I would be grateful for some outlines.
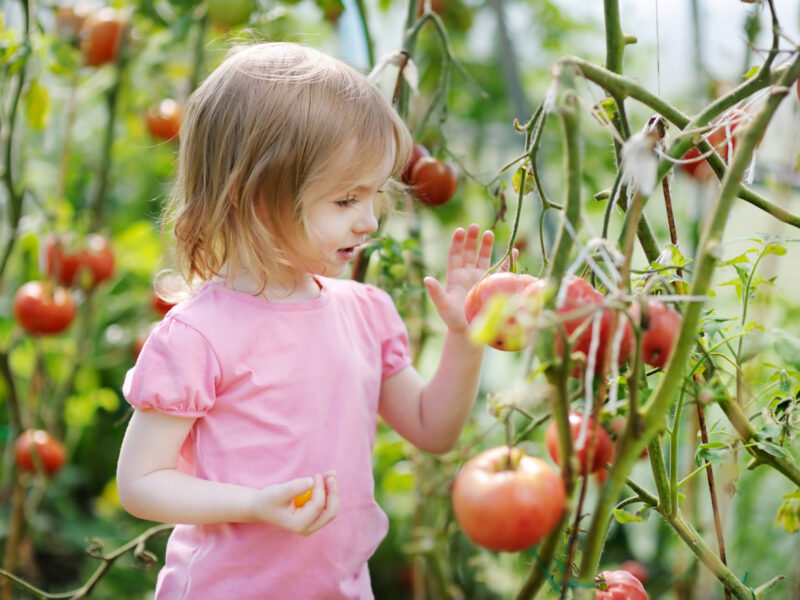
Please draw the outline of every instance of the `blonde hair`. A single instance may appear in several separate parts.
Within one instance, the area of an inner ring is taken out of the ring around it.
[[[314,49],[290,43],[267,43],[235,48],[190,97],[181,129],[177,177],[166,211],[164,225],[172,230],[178,268],[187,281],[207,280],[222,274],[223,266],[229,275],[248,270],[264,290],[268,280],[288,265],[285,248],[292,248],[298,234],[307,235],[303,210],[310,199],[307,192],[343,150],[354,148],[352,167],[335,174],[338,187],[376,169],[390,152],[394,155],[392,175],[400,176],[410,154],[411,138],[403,121],[377,88],[353,68]]]

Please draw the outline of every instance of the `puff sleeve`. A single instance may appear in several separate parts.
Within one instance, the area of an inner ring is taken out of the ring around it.
[[[390,295],[376,287],[367,284],[367,292],[372,304],[374,329],[380,337],[382,368],[382,378],[388,377],[402,370],[411,364],[408,333],[405,324],[400,316]]]
[[[122,391],[125,398],[134,408],[142,410],[154,409],[177,416],[202,417],[210,410],[214,403],[216,395],[215,391],[220,378],[220,370],[218,360],[206,338],[194,328],[172,317],[166,317],[153,331],[143,347],[135,366],[127,372]]]

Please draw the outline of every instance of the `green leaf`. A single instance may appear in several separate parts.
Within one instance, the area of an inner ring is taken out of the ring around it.
[[[607,119],[609,123],[613,121],[618,112],[618,108],[616,102],[613,97],[608,96],[599,103],[600,113],[603,116]]]
[[[781,496],[785,499],[780,507],[777,514],[775,524],[782,526],[787,533],[796,533],[800,527],[800,487],[797,491]]]
[[[696,465],[701,466],[706,461],[713,463],[715,462],[719,462],[725,459],[729,450],[729,446],[723,442],[708,442],[710,443],[700,445],[695,454],[695,461]]]
[[[681,268],[687,265],[692,262],[692,260],[684,256],[676,245],[670,244],[668,247],[670,251],[670,256],[671,264],[677,267]]]
[[[758,65],[755,65],[746,73],[743,76],[744,79],[749,79],[755,76],[758,72],[760,68]],[[742,2],[747,3],[752,3],[756,0],[741,0]]]
[[[91,424],[94,418],[96,411],[101,408],[108,412],[114,412],[119,406],[119,398],[115,391],[109,388],[95,388],[83,394],[70,396],[67,400],[64,412],[64,420],[67,425],[80,428],[85,427]]]
[[[786,254],[787,250],[782,244],[776,243],[769,243],[764,247],[763,252],[764,255],[775,255],[782,256]]]
[[[46,126],[50,111],[50,97],[48,89],[40,85],[37,78],[31,82],[25,96],[25,113],[27,121],[30,127],[37,131],[42,131]]]
[[[793,460],[791,453],[784,448],[773,443],[763,440],[761,440],[755,443],[759,448],[772,455],[782,459]]]
[[[639,523],[644,522],[642,518],[637,515],[621,509],[614,509],[612,512],[614,519],[621,524],[625,524],[633,522],[637,522]]]
[[[519,194],[520,190],[520,185],[524,174],[525,176],[524,191],[523,195],[527,195],[535,190],[534,183],[529,167],[524,166],[517,169],[512,178],[512,185],[515,191]]]
[[[800,340],[788,332],[776,327],[773,331],[774,341],[775,339],[774,348],[776,352],[785,363],[796,370],[800,370]]]

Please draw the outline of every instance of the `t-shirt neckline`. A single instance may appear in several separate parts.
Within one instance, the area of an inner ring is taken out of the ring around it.
[[[226,295],[246,303],[256,305],[268,310],[289,312],[293,311],[316,310],[325,306],[330,300],[330,286],[319,276],[314,275],[313,279],[320,289],[320,294],[315,298],[307,300],[281,302],[271,301],[265,298],[229,288],[218,282],[212,281],[206,281],[197,292],[204,292],[208,290]]]

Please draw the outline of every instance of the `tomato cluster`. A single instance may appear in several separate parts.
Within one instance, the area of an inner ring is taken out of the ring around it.
[[[573,340],[572,352],[582,354],[585,362],[578,362],[570,374],[576,377],[582,376],[585,366],[591,358],[594,365],[594,372],[598,373],[606,356],[612,357],[611,346],[619,336],[617,364],[622,365],[630,358],[634,345],[633,332],[630,320],[620,312],[602,306],[606,298],[586,280],[574,275],[567,275],[562,282],[563,289],[557,310],[565,335]],[[542,303],[535,300],[546,289],[547,280],[533,277],[527,274],[493,273],[483,278],[467,294],[464,308],[467,321],[472,324],[474,319],[485,310],[492,299],[497,297],[516,298],[518,310],[537,311]],[[661,368],[665,366],[669,358],[682,322],[681,315],[661,302],[651,299],[644,304],[645,310],[641,310],[639,303],[634,303],[631,311],[632,317],[642,325],[642,358],[646,364]],[[495,335],[488,343],[491,347],[507,351],[518,351],[531,343],[532,333],[513,314],[505,317],[494,329]],[[556,353],[563,355],[563,340],[561,335],[556,335]]]
[[[65,286],[73,286],[83,270],[89,274],[89,286],[94,287],[112,276],[115,262],[114,254],[109,242],[103,235],[95,233],[89,235],[85,240],[77,242],[66,237],[53,234],[47,237],[44,246],[44,260],[46,272],[56,281]]]
[[[458,174],[453,166],[432,156],[427,148],[420,144],[415,144],[412,151],[412,155],[407,165],[402,178],[405,183],[409,185],[412,192],[422,203],[432,207],[447,203],[454,195],[458,185]]]
[[[14,315],[19,325],[31,334],[38,335],[57,334],[66,330],[74,319],[76,312],[75,302],[68,288],[78,283],[84,284],[91,289],[112,276],[114,267],[114,255],[108,240],[100,234],[91,234],[79,244],[66,237],[53,234],[47,237],[43,245],[42,262],[49,279],[41,281],[36,280],[25,283],[16,291],[13,301]]]

